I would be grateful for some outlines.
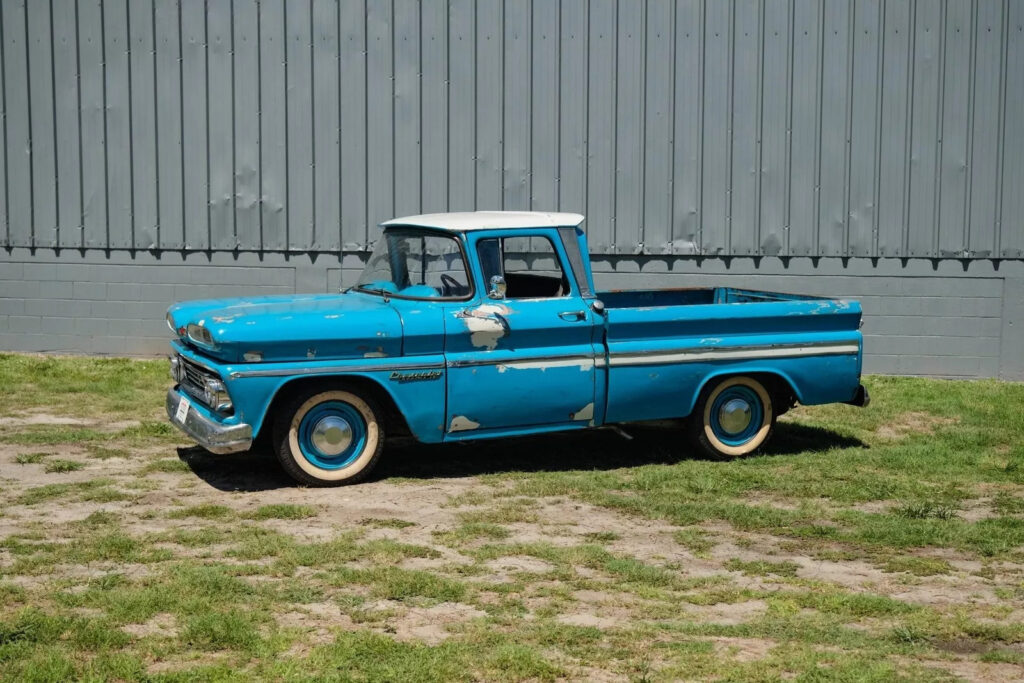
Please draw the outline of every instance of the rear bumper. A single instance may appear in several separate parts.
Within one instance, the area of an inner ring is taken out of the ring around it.
[[[166,398],[166,408],[168,416],[172,423],[206,450],[216,454],[227,454],[248,450],[253,443],[252,427],[248,424],[225,425],[206,416],[194,402],[190,407],[183,423],[176,421],[175,416],[182,398],[181,394],[174,386],[168,390]]]
[[[854,398],[845,403],[859,407],[867,407],[870,403],[870,397],[866,387],[860,384],[854,397]]]

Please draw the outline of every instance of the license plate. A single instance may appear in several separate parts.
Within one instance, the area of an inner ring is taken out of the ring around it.
[[[174,415],[175,421],[184,424],[186,418],[191,404],[187,398],[182,397]]]

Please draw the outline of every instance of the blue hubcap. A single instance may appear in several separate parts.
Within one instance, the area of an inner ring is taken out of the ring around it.
[[[715,437],[725,444],[733,447],[740,446],[751,440],[760,430],[764,417],[764,407],[758,394],[748,386],[736,385],[727,388],[716,397],[711,407],[709,418],[711,427]]]
[[[331,470],[343,468],[353,463],[363,451],[367,438],[367,425],[361,413],[350,404],[340,401],[328,401],[317,405],[310,409],[302,419],[298,428],[298,441],[301,452],[305,459],[318,468]]]

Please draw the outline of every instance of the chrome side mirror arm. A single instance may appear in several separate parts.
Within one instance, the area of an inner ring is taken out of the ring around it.
[[[493,299],[501,299],[505,298],[507,287],[504,277],[500,275],[495,275],[490,278],[489,285],[488,298]]]

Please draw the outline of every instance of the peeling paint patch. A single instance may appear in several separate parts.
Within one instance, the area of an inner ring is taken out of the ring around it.
[[[575,421],[592,421],[594,414],[594,403],[591,402],[576,412],[570,414],[570,418]]]
[[[479,428],[480,424],[464,416],[454,416],[452,419],[451,424],[449,428],[449,432],[467,431]]]
[[[581,372],[586,372],[594,369],[594,361],[591,359],[566,359],[563,360],[523,361],[519,362],[513,361],[497,365],[498,372],[503,373],[509,370],[521,370],[538,369],[542,371],[552,368],[569,367],[579,367]]]
[[[308,349],[307,350],[307,354],[306,354],[308,359],[314,359],[316,356],[317,350],[314,348],[310,348]]]
[[[364,353],[364,358],[380,358],[387,357],[387,354],[383,351],[383,347],[377,347],[377,351],[371,351]]]
[[[502,324],[491,316],[495,314],[506,315],[510,312],[506,306],[490,304],[484,304],[470,311],[462,319],[471,334],[470,341],[473,346],[489,350],[493,350],[497,347],[499,340],[505,336],[506,332]]]

